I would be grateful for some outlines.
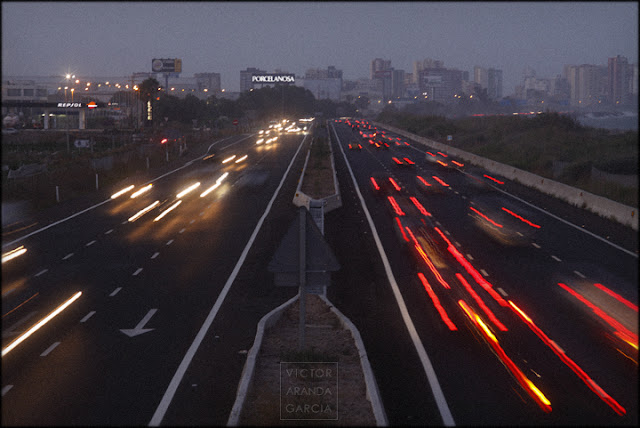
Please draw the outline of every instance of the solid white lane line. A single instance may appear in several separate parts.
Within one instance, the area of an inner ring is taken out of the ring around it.
[[[433,367],[409,313],[390,266],[386,253],[382,245],[375,226],[369,212],[345,153],[340,143],[339,146],[352,179],[354,187],[358,195],[362,207],[370,227],[374,239],[380,255],[390,284],[398,306],[415,348],[419,356],[437,405],[444,425],[449,426],[455,425],[454,421]],[[335,135],[335,129],[332,127]]]
[[[13,385],[7,385],[2,388],[2,396],[4,396],[7,392],[13,388]]]
[[[159,254],[159,252],[155,252],[151,257],[151,259],[155,259]]]
[[[115,289],[109,296],[110,297],[112,297],[116,295],[122,288],[123,287],[119,287]]]
[[[638,254],[634,253],[619,246],[583,228],[578,226],[555,215],[526,201],[501,189],[497,187],[491,186],[493,187],[501,192],[510,196],[524,203],[529,206],[538,210],[572,227],[606,243],[617,249],[630,255],[638,259]]]
[[[96,313],[96,311],[92,311],[88,313],[84,318],[80,320],[80,323],[84,323],[85,322],[92,316]]]
[[[137,276],[141,271],[142,273],[143,268],[138,268],[133,274],[133,276]]]
[[[86,244],[86,247],[88,247],[92,245],[97,241],[95,240],[94,240],[90,241],[90,242]]]
[[[39,272],[35,275],[36,277],[40,276],[48,271],[48,269],[43,269],[43,270]]]
[[[61,342],[55,342],[41,354],[39,355],[43,357],[45,357],[46,356],[56,348]]]
[[[66,260],[74,256],[74,253],[70,253],[66,255],[63,259],[64,260]]]
[[[156,410],[149,424],[151,426],[159,426],[171,402],[186,371],[225,299],[255,239],[286,179],[292,166],[298,155],[307,137],[306,135],[302,141],[292,159],[271,199],[268,204],[266,209],[256,226],[233,270],[211,310],[175,373]]]

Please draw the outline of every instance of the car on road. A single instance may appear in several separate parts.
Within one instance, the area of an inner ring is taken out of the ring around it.
[[[353,141],[348,144],[349,151],[350,150],[362,150],[362,146],[361,144],[354,141]]]
[[[386,172],[374,172],[368,181],[374,193],[381,196],[396,195],[400,193],[402,189],[398,182]]]
[[[399,156],[401,157],[392,157],[393,164],[399,167],[411,167],[415,165],[414,161],[407,157],[403,157]]]
[[[488,193],[470,199],[471,204],[468,209],[468,213],[474,220],[475,226],[494,241],[507,246],[524,246],[531,245],[541,227],[540,223],[536,218],[536,214],[523,205],[514,203],[501,195]]]

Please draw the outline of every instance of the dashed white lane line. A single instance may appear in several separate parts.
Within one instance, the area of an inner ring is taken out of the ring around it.
[[[174,240],[172,239],[170,240],[166,243],[166,246],[170,245],[173,241],[174,243]]]
[[[204,214],[204,212],[202,212],[198,214],[200,215],[198,216],[203,216]]]
[[[107,231],[103,234],[107,235],[113,232],[113,229],[111,229]]]
[[[124,225],[130,222],[127,220],[124,221],[120,224]]]
[[[43,357],[45,357],[46,356],[56,348],[61,342],[55,342],[41,354],[39,355]]]
[[[502,288],[498,287],[497,286],[497,290],[504,296],[502,297],[507,297],[508,295]]]
[[[95,240],[93,240],[89,242],[86,244],[86,247],[88,247],[92,245],[97,241]]]
[[[582,272],[577,271],[573,271],[575,274],[583,279],[587,278],[586,277],[586,276],[581,273]]]
[[[142,273],[143,268],[138,268],[133,274],[133,276],[137,276],[141,271]]]
[[[484,269],[480,269],[480,271],[484,277],[488,277],[489,275]]]
[[[74,256],[74,253],[70,253],[66,255],[63,259],[64,260],[66,260]]]
[[[195,221],[195,219],[191,220],[189,224],[193,224]]]
[[[536,248],[539,249],[541,248],[541,246],[534,242],[534,243],[531,244]]]
[[[562,260],[556,256],[554,255],[552,255],[551,258],[558,262],[561,262]]]
[[[115,289],[109,296],[110,297],[112,297],[116,295],[122,288],[123,287],[119,287]]]
[[[181,235],[186,229],[186,228],[182,228],[179,232]]]
[[[13,385],[7,385],[2,388],[2,396],[3,396],[13,388]]]
[[[80,323],[84,323],[85,322],[92,316],[97,312],[95,311],[90,311],[85,317],[80,320]]]
[[[467,253],[466,256],[470,261],[473,261],[474,259],[471,255]]]
[[[34,275],[37,277],[38,277],[42,275],[48,271],[48,269],[44,269],[41,271]]]
[[[155,252],[151,257],[151,259],[155,259],[159,254],[159,252]]]

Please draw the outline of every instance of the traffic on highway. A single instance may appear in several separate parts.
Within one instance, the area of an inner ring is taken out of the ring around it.
[[[296,213],[292,202],[315,126],[327,127],[343,206],[325,215],[325,235],[342,267],[333,276],[326,295],[360,330],[390,424],[442,425],[638,425],[638,280],[637,253],[580,226],[583,211],[576,207],[556,208],[542,195],[414,140],[362,119],[344,118],[324,121],[282,120],[258,130],[213,141],[204,150],[152,179],[133,177],[108,190],[97,204],[79,207],[74,215],[40,222],[44,226],[3,238],[2,263],[2,425],[225,425],[260,318],[296,294],[296,287],[275,287],[267,266]]]

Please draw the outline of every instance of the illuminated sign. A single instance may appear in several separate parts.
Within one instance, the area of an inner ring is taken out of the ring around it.
[[[251,83],[260,83],[264,84],[271,83],[295,83],[295,74],[252,74]]]
[[[178,73],[181,73],[182,69],[182,59],[172,59],[174,58],[169,59],[163,58],[165,59],[152,59],[152,71],[155,72]]]
[[[79,108],[83,107],[82,103],[78,102],[58,102],[57,105],[58,108]]]
[[[89,102],[87,105],[88,108],[91,109],[98,107],[96,106],[98,105],[94,102]]]

